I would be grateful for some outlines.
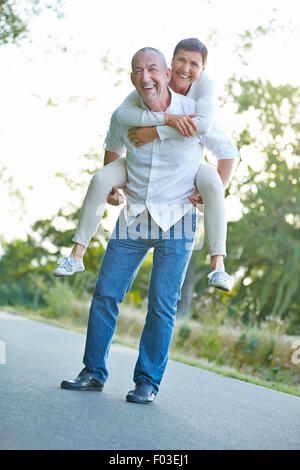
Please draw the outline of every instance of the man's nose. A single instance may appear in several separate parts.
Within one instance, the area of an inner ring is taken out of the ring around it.
[[[150,74],[148,70],[143,70],[142,77],[143,82],[145,83],[150,80]]]

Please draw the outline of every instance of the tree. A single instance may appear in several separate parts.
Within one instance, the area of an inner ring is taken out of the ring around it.
[[[79,217],[80,209],[71,203],[66,207],[61,209],[49,219],[38,220],[32,225],[32,229],[26,240],[17,239],[10,242],[2,241],[3,254],[0,261],[0,304],[4,305],[9,304],[13,305],[20,304],[37,308],[44,303],[45,294],[55,282],[52,273],[56,266],[56,260],[61,254],[62,249],[71,245],[75,227]],[[73,288],[74,294],[78,297],[85,292],[92,293],[95,281],[104,250],[101,239],[96,235],[92,240],[85,258],[86,272],[84,276],[73,277],[64,280],[66,286]],[[91,152],[84,155],[81,175],[85,175],[85,179],[78,177],[78,181],[74,181],[60,174],[56,176],[62,177],[71,188],[79,190],[83,197],[87,183],[86,174],[93,174],[98,166],[100,157],[97,153]],[[6,174],[5,166],[0,172],[0,176],[14,194],[16,188]],[[56,228],[56,222],[60,219],[64,219],[64,225],[71,228],[60,230]]]
[[[22,240],[16,239],[9,243],[3,243],[4,254],[1,259],[0,266],[0,304],[5,305],[11,305],[20,304],[27,305],[31,304],[38,306],[42,295],[46,288],[46,282],[50,274],[50,267],[45,262],[48,253],[43,247],[37,246],[32,238],[28,236],[27,240]]]
[[[299,90],[289,85],[275,87],[268,81],[247,78],[249,55],[257,38],[274,32],[274,22],[272,18],[266,27],[258,26],[254,32],[248,31],[238,36],[236,53],[240,58],[246,74],[241,77],[234,76],[229,79],[225,91],[225,97],[220,101],[223,105],[233,103],[245,126],[234,137],[241,154],[240,166],[245,172],[239,171],[239,184],[233,182],[226,192],[226,196],[232,194],[239,198],[243,205],[243,213],[240,221],[228,223],[228,254],[226,265],[231,273],[238,272],[240,280],[230,297],[221,295],[220,301],[230,304],[228,308],[229,314],[246,319],[254,316],[263,319],[269,316],[293,316],[297,319],[297,291],[296,287],[299,274],[298,252],[299,248],[299,221],[297,187],[299,168],[299,125],[296,118],[299,111]],[[183,315],[191,311],[193,295],[199,297],[206,288],[204,253],[195,252],[193,255],[182,291],[183,304],[179,304],[178,312]],[[261,157],[261,170],[254,170],[245,157],[251,150]],[[277,267],[276,258],[280,261]],[[287,198],[290,191],[291,197]],[[248,244],[244,245],[246,239]]]
[[[43,0],[32,0],[28,1],[20,0],[0,0],[0,46],[10,43],[16,43],[28,35],[28,24],[31,17],[40,14],[45,8],[54,10],[59,18],[63,16],[62,7],[62,0],[56,0],[52,3],[46,2]]]
[[[254,315],[259,320],[271,317],[287,318],[297,311],[300,299],[299,291],[300,245],[300,196],[298,187],[300,180],[299,166],[300,160],[299,132],[300,128],[297,118],[300,108],[300,90],[290,85],[275,87],[268,81],[264,83],[260,80],[251,81],[242,79],[237,81],[233,78],[228,84],[228,91],[237,107],[237,113],[244,114],[251,108],[255,111],[261,131],[254,135],[254,131],[249,130],[247,138],[254,142],[257,154],[261,156],[263,164],[261,169],[254,171],[248,163],[248,177],[238,184],[236,189],[243,204],[243,216],[241,220],[229,226],[230,254],[230,263],[233,269],[242,271],[235,295],[232,300],[231,308],[235,309],[248,318]]]
[[[246,321],[262,320],[275,317],[287,319],[293,317],[295,322],[300,321],[299,311],[300,295],[298,287],[299,283],[300,253],[300,195],[298,187],[300,180],[299,166],[300,158],[299,134],[300,128],[297,118],[300,106],[300,96],[299,89],[290,85],[274,87],[269,81],[241,79],[232,76],[227,85],[227,98],[235,104],[237,113],[241,114],[241,120],[247,124],[237,137],[238,144],[242,157],[246,150],[252,149],[252,154],[260,155],[260,168],[255,170],[250,163],[242,159],[242,164],[245,170],[244,175],[229,192],[238,196],[243,206],[243,214],[240,220],[228,224],[228,251],[227,264],[229,272],[239,272],[238,280],[229,305],[229,313]],[[204,270],[203,257],[196,252],[193,256],[189,273],[183,291],[183,298],[187,287],[191,292],[191,284],[199,295],[205,287],[202,277]],[[249,111],[256,116],[249,125]],[[191,294],[187,305],[191,305]]]

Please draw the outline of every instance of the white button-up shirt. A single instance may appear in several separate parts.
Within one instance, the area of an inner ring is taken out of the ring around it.
[[[195,188],[194,183],[198,168],[203,158],[202,151],[203,146],[207,147],[217,158],[221,158],[224,152],[229,159],[228,151],[234,159],[236,155],[236,148],[227,137],[224,142],[223,133],[215,125],[208,135],[180,139],[172,138],[163,140],[157,139],[150,143],[137,147],[131,143],[127,135],[129,127],[118,124],[115,111],[112,116],[109,130],[105,140],[104,148],[121,156],[126,152],[126,162],[128,177],[127,190],[127,208],[125,208],[125,216],[129,226],[135,218],[147,208],[151,216],[163,231],[167,230],[187,213],[192,207],[188,197],[192,195]],[[171,96],[171,102],[166,112],[174,114],[195,114],[195,100],[176,93],[169,89]],[[140,98],[140,107],[146,109],[145,105]],[[222,149],[222,139],[224,144]]]

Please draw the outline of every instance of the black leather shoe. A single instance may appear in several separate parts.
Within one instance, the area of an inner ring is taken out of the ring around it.
[[[68,381],[64,381],[61,383],[61,387],[67,389],[71,390],[90,391],[99,391],[101,392],[104,386],[104,383],[97,381],[86,368],[84,368],[77,377]]]
[[[137,383],[134,390],[129,391],[126,397],[126,401],[137,403],[144,404],[152,403],[156,395],[155,394],[152,386],[145,382],[142,382],[142,381]]]

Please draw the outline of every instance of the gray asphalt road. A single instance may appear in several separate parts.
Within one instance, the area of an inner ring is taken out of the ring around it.
[[[154,403],[147,405],[138,405],[126,402],[125,395],[133,386],[132,375],[137,355],[137,351],[118,345],[112,345],[109,358],[110,375],[102,393],[68,391],[60,388],[60,380],[70,378],[77,374],[82,367],[82,357],[86,336],[16,316],[0,313],[0,339],[6,343],[6,364],[0,364],[0,449],[7,449],[163,449],[300,449],[300,399],[292,396],[229,378],[225,378],[213,373],[169,360],[160,391]]]

